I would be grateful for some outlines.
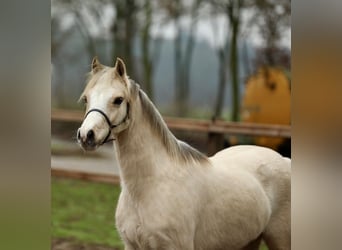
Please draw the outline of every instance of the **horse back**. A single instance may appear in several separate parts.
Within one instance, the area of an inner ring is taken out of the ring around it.
[[[275,212],[279,206],[281,206],[285,203],[290,203],[291,199],[291,159],[282,156],[274,150],[265,147],[242,145],[228,148],[219,152],[209,159],[213,162],[213,167],[218,169],[216,170],[220,172],[236,172],[235,176],[243,175],[247,173],[253,178],[259,182],[269,200],[272,211]]]

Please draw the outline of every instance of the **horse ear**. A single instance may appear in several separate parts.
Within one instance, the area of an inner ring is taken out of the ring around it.
[[[92,61],[91,68],[92,73],[96,73],[102,69],[103,67],[103,66],[99,61],[97,56],[95,56]]]
[[[122,59],[121,58],[117,58],[116,60],[115,67],[115,71],[120,75],[118,76],[125,77],[126,75],[126,67]]]

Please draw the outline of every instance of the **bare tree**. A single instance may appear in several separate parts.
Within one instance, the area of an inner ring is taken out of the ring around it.
[[[237,44],[238,40],[240,25],[240,21],[241,9],[243,5],[243,0],[230,0],[226,6],[226,12],[229,19],[232,32],[231,38],[230,49],[230,69],[232,84],[232,113],[231,117],[232,121],[237,121],[239,116],[240,101],[239,80],[239,59],[238,48]]]
[[[63,94],[64,86],[63,81],[64,83],[63,65],[62,63],[58,63],[58,59],[60,49],[63,45],[65,41],[69,36],[71,33],[71,29],[68,30],[63,32],[61,31],[60,24],[56,16],[52,16],[51,19],[51,60],[53,64],[54,73],[52,77],[58,75],[58,80],[59,78],[58,84],[55,85],[53,91],[52,99],[55,103],[55,104],[60,106],[64,104]]]
[[[144,15],[145,17],[145,21],[143,25],[142,32],[141,40],[142,44],[142,59],[143,71],[144,79],[143,83],[145,87],[145,90],[148,94],[152,101],[154,99],[154,95],[152,79],[152,65],[153,63],[150,56],[150,30],[152,23],[152,5],[150,0],[145,0],[143,8]]]
[[[216,52],[218,60],[219,69],[218,70],[218,88],[216,101],[214,111],[213,119],[217,119],[221,117],[223,108],[225,90],[226,86],[227,76],[228,60],[229,42],[228,44],[229,39],[230,31],[228,34],[226,33],[223,44],[219,44],[219,43],[216,38],[213,42],[217,41],[214,45],[215,49],[216,47]],[[215,21],[217,17],[217,13],[218,14],[216,9],[214,9],[212,13],[211,19],[211,23],[212,27],[213,37],[218,37],[219,35],[218,31],[219,31],[218,23],[216,22]]]
[[[277,1],[273,0],[208,0],[217,11],[224,14],[229,22],[227,34],[230,32],[229,41],[229,65],[231,81],[232,105],[232,111],[231,118],[233,121],[237,121],[239,117],[240,98],[239,83],[239,54],[238,45],[239,37],[241,37],[241,14],[244,9],[251,8],[254,10],[254,15],[249,22],[250,26],[254,25],[258,25],[261,34],[264,39],[266,46],[262,49],[265,59],[267,65],[274,65],[278,59],[274,57],[278,55],[283,60],[283,53],[274,53],[278,51],[277,44],[282,32],[282,28],[288,26],[290,22],[290,13],[291,11],[290,0],[281,0]],[[222,108],[220,108],[223,103],[221,91],[224,90],[223,83],[223,73],[219,73],[221,74],[219,86],[219,94],[215,110],[215,116],[218,117],[221,115]],[[219,52],[218,56],[221,63],[224,63],[224,53]],[[249,59],[244,55],[245,61]]]
[[[273,65],[279,65],[280,61],[283,60],[284,51],[279,47],[279,41],[282,36],[283,31],[288,28],[290,24],[291,12],[291,0],[280,0],[276,1],[272,0],[255,0],[250,2],[252,3],[251,7],[254,8],[254,15],[252,18],[250,23],[257,26],[262,37],[264,41],[265,46],[259,48],[259,64],[275,66]]]
[[[185,2],[178,0],[172,1],[161,1],[161,7],[166,10],[170,19],[174,24],[176,31],[174,42],[174,70],[175,92],[175,98],[174,98],[176,109],[176,113],[180,116],[184,116],[187,112],[189,95],[190,81],[190,70],[192,61],[193,49],[195,44],[194,33],[197,21],[198,11],[202,0],[194,0],[189,8],[186,7]],[[188,36],[185,42],[185,48],[183,48],[182,33],[183,35],[185,30],[181,22],[181,18],[186,15],[188,15],[190,19],[190,25],[188,28]]]
[[[106,32],[104,21],[102,18],[103,12],[110,0],[52,0],[51,17],[51,53],[54,75],[56,81],[54,87],[55,94],[53,98],[59,106],[67,105],[65,97],[66,92],[65,90],[70,87],[64,83],[68,80],[63,77],[67,76],[65,69],[65,61],[68,60],[70,62],[74,60],[79,60],[80,50],[82,51],[82,55],[88,56],[88,63],[98,52],[96,46],[96,40],[98,36],[104,34],[103,32]],[[63,55],[63,60],[59,58],[61,50],[68,43],[73,41],[68,38],[74,37],[75,32],[80,36],[81,48],[78,48],[70,53]],[[94,23],[96,23],[96,29],[92,29]],[[80,83],[78,87],[82,88],[83,87]]]
[[[134,78],[136,78],[136,71],[134,61],[134,41],[137,30],[137,22],[136,17],[139,9],[138,4],[135,0],[112,0],[112,3],[116,10],[116,17],[113,21],[112,28],[111,30],[113,35],[113,43],[112,58],[121,57],[125,60],[126,67],[130,69],[130,75]]]
[[[104,29],[104,24],[102,18],[102,12],[105,4],[109,3],[109,0],[96,0],[91,1],[81,0],[52,0],[52,3],[55,9],[59,9],[58,13],[52,14],[51,20],[56,23],[60,22],[68,15],[73,17],[74,24],[71,26],[76,28],[80,33],[83,39],[82,40],[85,46],[85,50],[89,55],[90,61],[97,53],[94,34],[92,34],[89,23],[96,23],[99,30]],[[72,32],[72,28],[67,29],[69,30],[62,31],[61,30],[62,34]]]
[[[155,7],[152,0],[144,0],[144,3],[142,7],[143,17],[142,21],[141,36],[142,60],[143,76],[143,80],[142,85],[145,90],[151,99],[154,100],[154,93],[153,78],[154,72],[158,64],[162,42],[162,38],[158,37],[151,37],[151,28],[153,24],[153,14],[155,10]],[[163,25],[163,20],[159,20],[158,25]],[[153,47],[153,50],[149,49]]]
[[[97,54],[96,51],[96,46],[94,42],[93,38],[90,33],[84,21],[80,12],[79,11],[79,3],[75,3],[75,6],[71,6],[73,7],[71,8],[76,17],[75,21],[78,28],[85,44],[86,50],[88,52],[89,56],[89,61]]]
[[[229,58],[230,56],[229,65],[231,78],[232,94],[232,109],[231,120],[237,121],[239,116],[240,99],[239,84],[239,66],[238,41],[239,33],[240,31],[241,13],[244,4],[244,0],[209,0],[215,9],[224,14],[229,21],[229,24],[227,32],[229,34],[230,32],[229,41]],[[219,105],[223,105],[223,100],[219,100],[216,108],[215,115],[219,116],[222,109]],[[220,53],[219,58],[222,57],[224,58],[224,54]],[[218,85],[222,88],[222,82]]]
[[[193,55],[193,51],[195,43],[194,35],[197,22],[198,14],[199,9],[202,2],[202,0],[195,0],[190,8],[190,26],[188,32],[189,32],[185,47],[184,54],[183,52],[180,71],[181,75],[180,80],[181,81],[180,85],[181,89],[180,93],[181,105],[180,110],[184,112],[183,114],[187,114],[188,103],[190,91],[190,79],[192,60]]]
[[[174,40],[174,70],[175,92],[175,103],[177,115],[181,116],[185,113],[184,106],[185,101],[184,97],[184,93],[182,93],[182,71],[181,67],[182,55],[182,39],[181,41],[182,27],[180,21],[183,9],[182,2],[179,0],[174,0],[169,6],[169,13],[173,20],[174,24],[176,28],[176,36]]]

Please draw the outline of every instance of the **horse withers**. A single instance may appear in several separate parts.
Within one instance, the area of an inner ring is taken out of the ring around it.
[[[121,59],[117,59],[114,68],[102,65],[97,58],[94,58],[86,87],[81,96],[86,104],[86,114],[83,122],[77,133],[78,142],[84,150],[94,150],[110,140],[114,145],[114,152],[119,162],[121,182],[121,192],[116,210],[116,226],[125,245],[125,250],[142,249],[207,250],[232,249],[258,249],[261,238],[265,241],[270,250],[289,250],[291,243],[290,229],[291,185],[291,161],[270,149],[254,146],[236,146],[221,151],[209,158],[187,144],[175,138],[166,125],[157,109],[136,83],[127,76],[125,64]]]

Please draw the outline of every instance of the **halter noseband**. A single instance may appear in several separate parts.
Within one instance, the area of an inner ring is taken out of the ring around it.
[[[109,127],[109,130],[107,135],[104,140],[100,145],[102,145],[105,143],[115,140],[115,139],[108,140],[108,139],[111,134],[112,129],[119,126],[120,125],[125,122],[128,118],[129,114],[129,110],[130,106],[128,102],[127,103],[127,108],[126,115],[123,119],[123,120],[118,123],[113,125],[110,120],[106,114],[106,113],[99,109],[95,108],[88,111],[85,116],[84,119],[89,115],[89,113],[93,112],[97,112],[101,114],[105,119]]]

